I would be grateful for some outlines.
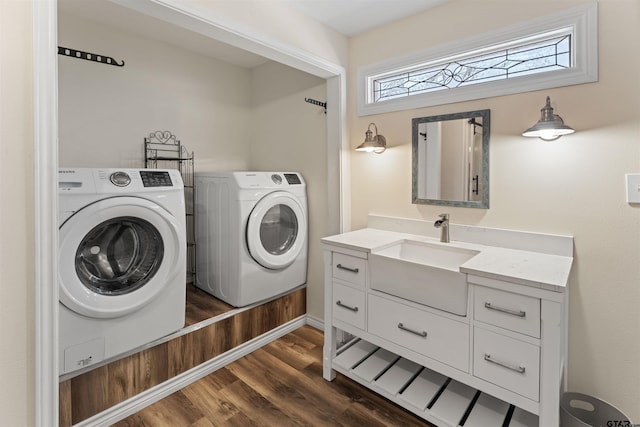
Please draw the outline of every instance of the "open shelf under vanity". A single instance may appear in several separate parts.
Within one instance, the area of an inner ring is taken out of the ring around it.
[[[429,421],[442,425],[470,427],[502,426],[507,427],[531,427],[539,425],[537,416],[416,363],[362,339],[355,339],[342,349],[333,361],[333,368],[340,373],[369,388],[397,404]]]

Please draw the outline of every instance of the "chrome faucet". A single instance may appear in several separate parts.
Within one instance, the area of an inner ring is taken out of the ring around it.
[[[439,215],[439,220],[434,221],[434,227],[441,228],[441,237],[440,241],[446,243],[450,243],[449,232],[449,214],[445,213]]]

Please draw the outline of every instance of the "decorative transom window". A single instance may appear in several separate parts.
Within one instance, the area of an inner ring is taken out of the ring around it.
[[[539,38],[518,40],[509,47],[497,46],[484,50],[491,50],[487,53],[474,51],[436,64],[421,64],[412,70],[377,78],[373,76],[373,94],[374,102],[397,97],[409,96],[439,90],[448,89],[495,80],[512,78],[523,75],[570,68],[572,64],[572,32],[570,28],[562,31],[560,36],[546,34]]]
[[[595,3],[526,23],[479,38],[438,47],[406,57],[394,59],[370,66],[362,67],[358,70],[359,83],[358,104],[359,114],[363,115],[442,104],[589,82],[597,80],[597,7]]]

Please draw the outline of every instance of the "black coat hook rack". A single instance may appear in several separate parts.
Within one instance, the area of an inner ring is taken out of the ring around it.
[[[124,59],[120,64],[114,59],[110,57],[102,55],[81,51],[74,49],[58,46],[58,54],[74,58],[87,60],[116,66],[121,67],[125,65]]]
[[[304,98],[305,102],[310,103],[314,105],[320,106],[324,108],[324,113],[326,114],[327,103],[326,102],[322,102],[314,99],[308,98]]]

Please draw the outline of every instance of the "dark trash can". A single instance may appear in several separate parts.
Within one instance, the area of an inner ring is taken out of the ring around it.
[[[560,406],[561,408],[561,427],[631,427],[633,426],[628,417],[615,407],[606,402],[592,396],[574,392],[567,392],[562,395]]]

